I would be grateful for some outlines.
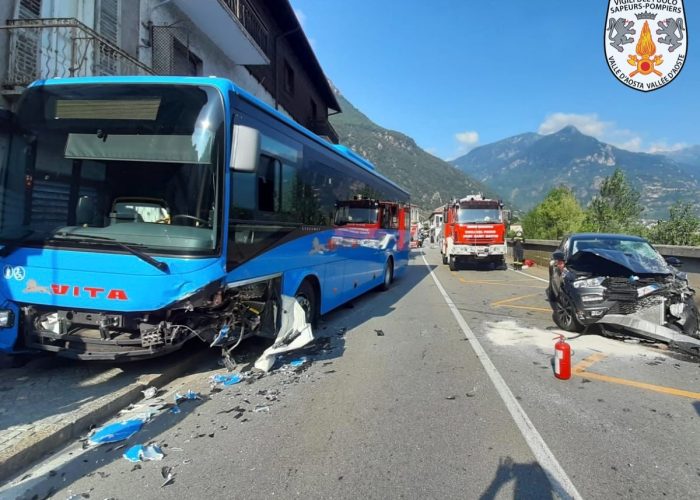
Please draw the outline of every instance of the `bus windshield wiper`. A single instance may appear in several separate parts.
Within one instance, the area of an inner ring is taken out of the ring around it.
[[[64,232],[54,233],[51,239],[67,240],[71,240],[79,242],[95,241],[98,242],[102,241],[114,244],[138,257],[145,262],[155,267],[165,273],[169,272],[169,267],[167,263],[155,259],[141,250],[112,238],[100,236],[80,234],[75,234]]]
[[[3,248],[0,251],[0,258],[6,257],[19,247],[20,244],[36,233],[36,231],[30,229],[17,238],[16,238],[5,243]]]

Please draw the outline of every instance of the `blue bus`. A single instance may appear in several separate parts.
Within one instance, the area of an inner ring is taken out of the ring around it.
[[[375,171],[371,163],[346,148],[325,141],[225,79],[172,77],[96,77],[38,81],[25,90],[9,126],[9,153],[0,172],[0,351],[42,350],[73,358],[103,360],[150,358],[172,352],[194,337],[225,347],[253,335],[275,338],[279,326],[281,297],[297,297],[308,322],[371,289],[386,287],[405,270],[408,262],[408,227],[402,219],[406,210],[396,210],[382,220],[381,229],[360,236],[335,222],[336,211],[350,200],[375,200],[401,207],[409,206],[409,193]]]

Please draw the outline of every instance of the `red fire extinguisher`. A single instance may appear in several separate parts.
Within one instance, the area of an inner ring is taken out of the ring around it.
[[[571,378],[571,350],[570,345],[566,343],[564,335],[560,335],[559,340],[555,345],[555,350],[554,369],[555,375],[558,379],[567,380]]]

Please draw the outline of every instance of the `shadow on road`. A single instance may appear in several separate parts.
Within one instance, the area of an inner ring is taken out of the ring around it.
[[[489,500],[494,499],[499,496],[499,491],[506,485],[512,481],[515,481],[513,493],[513,499],[547,499],[560,498],[553,492],[557,490],[561,491],[561,488],[553,488],[547,476],[539,464],[535,462],[529,463],[515,463],[511,457],[507,457],[504,459],[500,459],[498,467],[493,480],[487,489],[480,497],[481,500]]]

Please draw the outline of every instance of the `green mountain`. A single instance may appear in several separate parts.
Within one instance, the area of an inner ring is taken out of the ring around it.
[[[413,139],[399,132],[383,128],[373,122],[356,108],[336,90],[336,96],[342,108],[341,114],[331,116],[330,121],[338,133],[341,142],[372,162],[380,173],[406,189],[411,193],[412,202],[427,212],[452,199],[480,192],[494,197],[494,192],[448,163],[428,153],[419,147]]]
[[[457,168],[493,189],[498,189],[503,195],[505,200],[525,210],[531,209],[544,198],[550,189],[559,185],[566,185],[572,189],[580,202],[585,206],[598,191],[602,180],[613,173],[616,168],[622,169],[632,185],[640,192],[642,202],[645,208],[643,218],[664,218],[668,216],[668,208],[677,200],[695,203],[700,196],[700,177],[680,163],[662,155],[632,152],[614,147],[583,134],[574,127],[568,126],[554,134],[542,135],[530,133],[516,136],[476,148],[452,162]]]

